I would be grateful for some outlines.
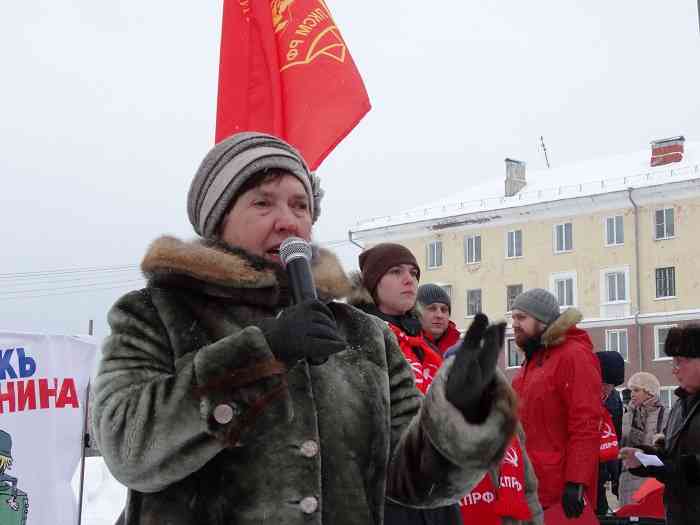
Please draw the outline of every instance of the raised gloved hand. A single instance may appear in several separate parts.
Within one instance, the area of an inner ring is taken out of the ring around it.
[[[503,346],[506,323],[500,323],[493,325],[489,325],[488,317],[481,313],[476,315],[465,336],[456,354],[455,359],[446,384],[446,396],[449,402],[459,409],[468,421],[478,422],[485,417],[483,400],[493,382],[498,357]]]
[[[277,318],[264,319],[256,323],[263,333],[275,357],[286,364],[290,369],[299,359],[308,358],[313,364],[320,364],[326,361],[330,355],[344,350],[348,344],[339,334],[333,313],[328,306],[316,299],[312,299],[285,309]]]
[[[562,497],[562,506],[564,513],[567,518],[577,518],[583,513],[584,505],[583,493],[584,495],[583,485],[578,483],[566,482]]]

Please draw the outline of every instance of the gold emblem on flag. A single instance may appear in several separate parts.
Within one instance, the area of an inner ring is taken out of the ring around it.
[[[292,67],[311,63],[320,56],[325,56],[341,63],[344,63],[347,52],[347,48],[341,36],[337,27],[334,25],[325,29],[318,35],[314,39],[309,46],[305,58],[287,63],[280,69],[283,71]]]
[[[295,0],[271,0],[272,19],[275,33],[281,33],[286,29],[292,17],[290,8]]]

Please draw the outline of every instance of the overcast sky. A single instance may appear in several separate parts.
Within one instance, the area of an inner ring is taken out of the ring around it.
[[[700,40],[696,0],[641,1],[561,0],[554,2],[462,2],[326,0],[366,83],[373,109],[319,169],[327,194],[314,237],[322,242],[347,238],[347,229],[360,219],[397,212],[462,190],[487,178],[504,178],[504,156],[525,160],[530,170],[544,167],[544,158],[537,144],[543,134],[553,165],[645,148],[652,139],[684,134],[688,139],[700,139]],[[0,15],[0,44],[3,72],[0,78],[0,329],[57,333],[86,333],[89,318],[95,319],[97,336],[106,335],[105,311],[118,296],[139,284],[137,266],[149,242],[163,233],[192,238],[185,208],[186,191],[196,167],[213,142],[222,1],[198,2],[148,1],[29,0],[5,4]],[[127,268],[108,272],[17,274],[62,269],[118,267]],[[354,266],[357,250],[343,244],[339,248],[347,268]]]

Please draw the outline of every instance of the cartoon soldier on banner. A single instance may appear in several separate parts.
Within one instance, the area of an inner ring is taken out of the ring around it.
[[[5,500],[0,499],[0,521],[3,525],[13,523],[18,523],[22,524],[26,522],[26,515],[28,511],[28,502],[25,494],[17,488],[17,477],[10,476],[5,472],[12,467],[13,460],[11,452],[12,444],[12,438],[6,431],[0,430],[0,496],[7,495],[10,489],[9,497]],[[8,512],[17,515],[16,519],[7,522],[4,517]],[[24,512],[19,512],[22,505]],[[17,501],[19,496],[21,501]]]

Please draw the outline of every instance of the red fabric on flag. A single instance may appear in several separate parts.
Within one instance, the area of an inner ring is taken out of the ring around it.
[[[665,511],[663,501],[664,485],[653,478],[648,478],[633,495],[633,502],[622,507],[615,512],[615,516],[622,517],[628,517],[632,516],[664,519],[665,515]]]
[[[362,80],[324,0],[224,0],[217,110],[216,142],[240,131],[260,131],[277,135],[298,148],[313,171],[371,108]]]

